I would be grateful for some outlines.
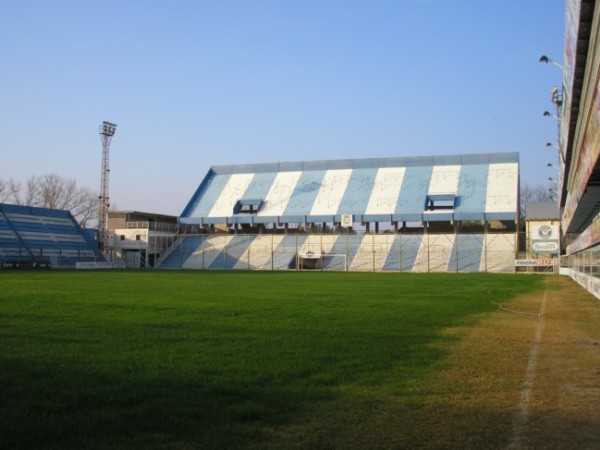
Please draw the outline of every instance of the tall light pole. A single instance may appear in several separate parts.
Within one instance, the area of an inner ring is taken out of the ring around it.
[[[110,143],[116,131],[116,124],[105,121],[100,126],[100,133],[102,144],[102,157],[101,182],[99,200],[99,210],[98,219],[99,237],[100,251],[106,251],[107,230],[108,210],[110,205],[109,200],[109,175],[110,171],[109,166],[109,153]]]

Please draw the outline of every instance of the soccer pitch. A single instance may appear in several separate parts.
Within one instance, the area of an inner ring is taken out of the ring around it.
[[[553,423],[532,420],[536,404],[523,404],[523,392],[532,356],[532,342],[541,321],[559,319],[560,295],[590,308],[565,325],[592,342],[600,341],[597,329],[598,302],[564,277],[478,274],[427,274],[157,271],[4,271],[0,273],[0,447],[9,448],[407,448],[504,448],[521,444],[556,427]],[[588,429],[582,424],[576,432],[597,440],[597,425]],[[489,301],[491,294],[495,302],[526,314],[508,313]],[[548,311],[538,318],[543,302]],[[545,338],[555,329],[546,325]],[[575,418],[566,423],[573,429]]]

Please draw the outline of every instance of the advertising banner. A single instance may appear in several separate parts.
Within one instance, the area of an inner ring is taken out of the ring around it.
[[[558,222],[548,221],[541,221],[539,222],[531,222],[529,225],[529,231],[530,251],[535,254],[559,254],[560,248],[559,242],[560,236],[560,228]]]
[[[578,150],[578,156],[577,160],[571,162],[571,168],[568,183],[568,192],[563,215],[563,222],[567,229],[578,207],[582,196],[586,189],[589,178],[600,153],[600,83],[596,88],[590,111],[580,113],[582,117],[586,117],[585,130],[583,141]]]

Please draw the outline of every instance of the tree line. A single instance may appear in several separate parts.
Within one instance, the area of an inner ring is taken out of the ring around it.
[[[26,206],[33,206],[70,211],[83,228],[97,219],[98,214],[99,200],[97,193],[88,188],[78,186],[74,179],[66,179],[54,174],[39,176],[32,176],[24,183],[11,179],[5,180],[0,178],[0,203],[8,203]]]

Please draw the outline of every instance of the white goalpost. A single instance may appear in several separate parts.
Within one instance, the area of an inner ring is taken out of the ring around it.
[[[348,271],[347,259],[347,255],[343,253],[319,253],[317,254],[309,252],[305,253],[297,253],[297,266],[298,270],[333,270]]]

